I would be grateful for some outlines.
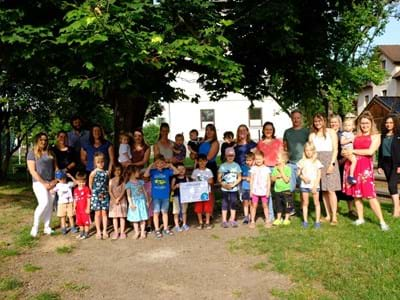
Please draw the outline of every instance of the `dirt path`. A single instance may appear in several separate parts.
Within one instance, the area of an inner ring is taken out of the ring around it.
[[[146,240],[141,241],[132,239],[112,241],[108,240],[103,241],[92,238],[84,241],[78,241],[72,236],[63,236],[41,237],[40,244],[29,253],[17,258],[9,270],[26,283],[22,297],[28,298],[43,291],[54,291],[60,293],[63,299],[157,299],[161,298],[166,299],[271,299],[271,289],[287,290],[292,285],[287,278],[268,269],[267,257],[230,253],[229,248],[229,241],[245,236],[258,234],[245,227],[224,229],[216,227],[211,230],[199,230],[195,229],[158,240],[152,235]],[[26,262],[43,268],[35,273],[28,273],[21,271]],[[58,254],[56,248],[66,246],[73,246],[72,253]],[[267,264],[266,270],[257,270],[253,265],[260,264]]]

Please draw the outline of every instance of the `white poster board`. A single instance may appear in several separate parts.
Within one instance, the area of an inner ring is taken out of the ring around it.
[[[180,193],[180,197],[181,203],[186,203],[204,201],[208,201],[209,199],[209,189],[208,182],[206,181],[195,181],[193,182],[184,182],[179,184]]]

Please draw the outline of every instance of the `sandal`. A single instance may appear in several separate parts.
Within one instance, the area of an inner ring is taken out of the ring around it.
[[[108,239],[109,237],[109,236],[107,232],[103,232],[103,236],[102,234],[103,239]]]
[[[173,236],[174,234],[171,230],[167,229],[165,230],[163,230],[163,234],[166,235]]]
[[[200,230],[202,230],[204,228],[204,224],[199,224],[196,228]]]
[[[159,239],[163,237],[162,232],[161,234],[160,230],[156,230],[155,233],[156,238]]]

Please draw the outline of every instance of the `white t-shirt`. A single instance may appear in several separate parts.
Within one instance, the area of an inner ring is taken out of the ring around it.
[[[322,168],[323,168],[323,166],[321,162],[317,159],[314,161],[310,159],[301,159],[297,164],[298,167],[300,171],[299,175],[300,174],[309,179],[311,183],[305,183],[302,179],[301,182],[300,187],[303,188],[307,188],[312,189],[314,186],[315,185],[318,189],[320,185],[319,182],[316,182],[318,175],[318,170]]]
[[[191,177],[194,181],[207,181],[211,178],[213,178],[213,175],[211,170],[207,168],[203,170],[197,169],[193,170]],[[210,192],[210,188],[209,186],[209,190]]]
[[[252,180],[251,193],[258,196],[266,196],[267,192],[267,182],[269,178],[271,172],[269,167],[263,165],[261,166],[252,166],[250,170],[250,172]]]
[[[131,149],[129,145],[130,144],[120,144],[119,149],[119,154],[118,161],[121,163],[129,161],[132,158]]]
[[[58,203],[61,204],[65,204],[73,202],[72,190],[73,184],[74,186],[73,182],[64,183],[58,182],[60,183],[57,183],[53,190],[55,191],[53,192],[57,192],[58,198]]]
[[[342,137],[348,140],[351,139],[355,140],[354,139],[354,133],[352,132],[348,132],[344,131],[341,133],[341,137]],[[351,149],[349,150],[353,149],[353,142],[343,145],[341,145],[342,149]]]

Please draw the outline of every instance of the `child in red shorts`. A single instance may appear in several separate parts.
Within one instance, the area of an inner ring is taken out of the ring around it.
[[[200,154],[198,157],[198,167],[193,172],[191,178],[195,181],[207,181],[209,184],[209,200],[203,201],[195,202],[194,207],[194,211],[197,215],[199,224],[197,228],[200,229],[206,228],[207,229],[212,229],[212,225],[210,223],[210,218],[213,212],[214,200],[213,195],[211,191],[211,186],[214,181],[212,171],[206,167],[207,159],[206,155]],[[202,216],[204,212],[206,218],[206,222],[204,226],[203,221]]]

